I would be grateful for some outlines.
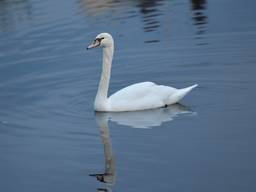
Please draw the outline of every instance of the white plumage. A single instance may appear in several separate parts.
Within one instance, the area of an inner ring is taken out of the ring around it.
[[[93,48],[99,46],[103,47],[103,62],[101,78],[96,96],[94,105],[95,111],[110,111],[114,112],[143,110],[163,107],[169,105],[179,102],[180,100],[194,88],[198,85],[196,84],[186,88],[181,89],[177,89],[169,86],[158,85],[152,82],[143,82],[134,84],[124,88],[118,91],[112,95],[108,97],[109,80],[110,80],[112,60],[114,51],[114,41],[111,35],[107,33],[100,33],[96,38],[92,44],[88,46],[88,49]]]

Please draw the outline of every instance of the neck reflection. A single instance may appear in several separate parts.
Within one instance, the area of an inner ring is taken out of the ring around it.
[[[108,123],[107,119],[105,119],[104,113],[95,113],[96,121],[97,124],[100,130],[100,133],[104,149],[105,167],[105,172],[103,173],[94,174],[90,174],[90,176],[94,176],[97,180],[106,184],[104,187],[105,188],[98,188],[97,191],[102,191],[107,192],[112,191],[112,186],[114,185],[115,181],[115,177],[116,173],[115,168],[115,159],[112,150],[112,146],[109,132]]]

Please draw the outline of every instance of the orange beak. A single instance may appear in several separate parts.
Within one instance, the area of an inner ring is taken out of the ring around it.
[[[87,48],[87,50],[98,47],[100,44],[101,43],[97,40],[94,40],[92,44],[90,44]]]

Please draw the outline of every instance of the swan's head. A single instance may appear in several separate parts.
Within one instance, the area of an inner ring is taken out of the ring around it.
[[[89,49],[90,49],[98,47],[98,46],[103,47],[112,47],[114,43],[114,41],[112,37],[109,33],[100,33],[100,34],[96,36],[92,44],[91,44],[86,48]]]

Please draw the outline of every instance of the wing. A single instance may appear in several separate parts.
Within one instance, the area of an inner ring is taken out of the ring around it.
[[[158,85],[152,82],[144,82],[140,83],[137,83],[124,88],[115,93],[108,98],[109,103],[112,108],[112,110],[116,111],[121,110],[126,110],[128,111],[133,110],[137,110],[155,108],[160,107],[165,105],[170,95],[174,93],[177,89],[171,87],[160,85]]]
[[[152,87],[156,86],[156,84],[152,82],[143,82],[139,83],[133,84],[122,89],[113,94],[108,98],[111,100],[124,100],[129,101],[135,99],[141,98],[145,96],[146,95],[151,91]]]

